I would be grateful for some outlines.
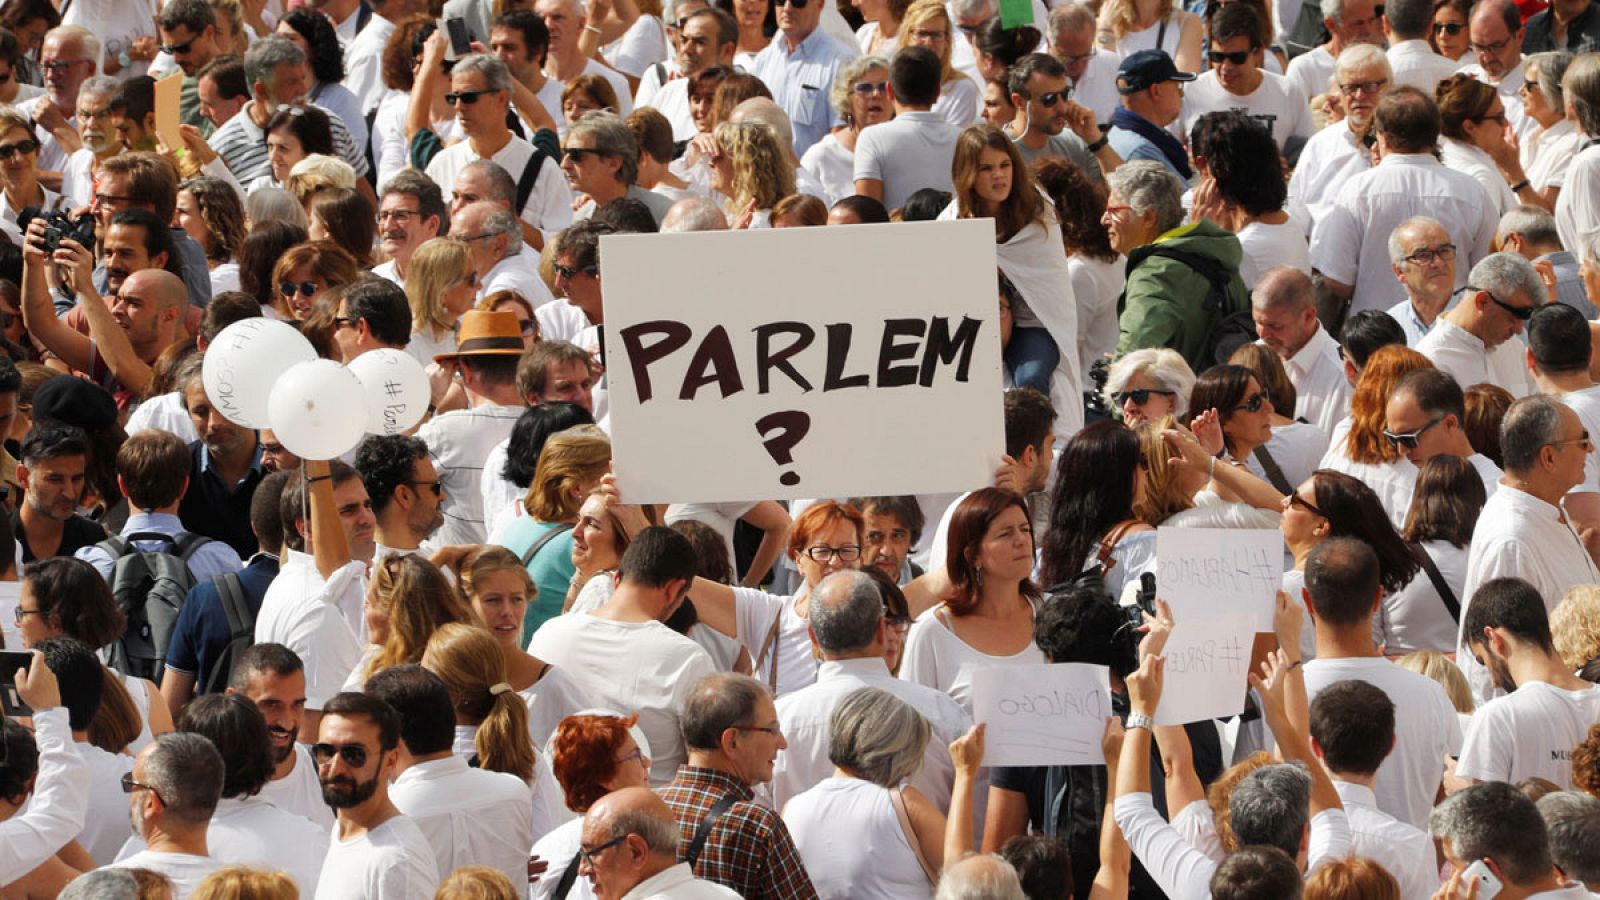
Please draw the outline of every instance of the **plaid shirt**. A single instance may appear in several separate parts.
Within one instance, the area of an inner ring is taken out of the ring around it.
[[[714,824],[693,871],[697,877],[729,887],[748,900],[815,900],[817,895],[790,834],[778,814],[754,801],[751,788],[719,770],[686,765],[680,767],[673,782],[659,793],[674,814],[680,829],[680,862],[693,839],[697,827],[720,798],[732,794],[739,798]]]

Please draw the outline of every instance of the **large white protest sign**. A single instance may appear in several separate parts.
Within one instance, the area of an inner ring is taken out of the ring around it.
[[[992,666],[972,670],[973,720],[985,724],[985,765],[1002,766],[1051,765],[1101,765],[1105,763],[1101,740],[1112,709],[1107,667],[1077,663]]]
[[[955,492],[986,485],[1003,453],[1004,434],[994,229],[988,219],[908,224],[603,237],[606,374],[618,485],[629,500],[648,503]]]
[[[1243,710],[1254,636],[1257,631],[1271,631],[1273,603],[1282,579],[1282,536],[1276,531],[1164,528],[1157,532],[1157,591],[1172,609],[1175,626],[1165,649],[1166,663],[1164,686],[1156,717],[1157,724],[1174,725],[1240,714]]]

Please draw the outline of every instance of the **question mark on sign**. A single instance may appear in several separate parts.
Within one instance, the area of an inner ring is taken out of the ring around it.
[[[809,432],[811,421],[809,415],[797,410],[774,412],[756,421],[755,426],[763,439],[763,446],[778,465],[790,465],[793,461],[793,449]],[[797,485],[801,479],[795,471],[784,471],[779,479],[780,483],[787,486]]]

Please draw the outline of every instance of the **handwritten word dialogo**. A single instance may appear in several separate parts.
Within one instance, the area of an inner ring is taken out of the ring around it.
[[[605,378],[619,487],[638,502],[723,502],[832,496],[957,492],[985,485],[1003,453],[1003,420],[995,247],[992,224],[978,220],[888,225],[603,237],[600,249],[604,278]]]
[[[1108,717],[1112,714],[1108,669],[1104,666],[1072,663],[995,666],[975,669],[972,674],[972,697],[974,721],[986,724],[985,765],[1101,765],[1105,762],[1101,743]]]

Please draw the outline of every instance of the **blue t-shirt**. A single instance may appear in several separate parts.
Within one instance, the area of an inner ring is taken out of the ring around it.
[[[524,515],[507,528],[500,542],[504,547],[521,558],[536,542],[553,529],[563,529],[562,533],[547,541],[528,562],[527,569],[538,590],[538,595],[527,607],[523,625],[521,641],[525,647],[532,635],[544,622],[561,614],[566,594],[576,570],[572,559],[572,525],[545,523]]]
[[[180,611],[168,648],[165,664],[167,668],[199,679],[213,668],[231,640],[232,634],[215,580],[198,583],[190,590]],[[258,614],[266,592],[279,570],[279,561],[268,553],[258,553],[237,573],[248,605]],[[206,685],[197,682],[196,693],[203,693]]]

